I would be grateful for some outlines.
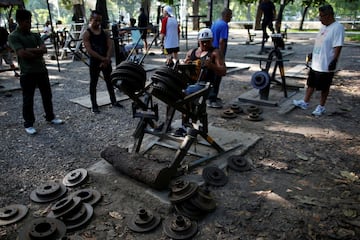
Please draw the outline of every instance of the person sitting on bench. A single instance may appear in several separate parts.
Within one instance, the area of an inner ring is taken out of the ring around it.
[[[131,43],[126,44],[125,46],[125,50],[128,55],[130,53],[132,49],[135,49],[137,55],[139,50],[145,47],[142,41],[141,40],[141,34],[139,30],[137,29],[135,29],[136,19],[132,18],[130,20],[130,25],[131,29],[130,31],[124,30],[119,32],[119,34],[131,33]]]
[[[217,76],[226,76],[226,67],[224,58],[222,54],[219,49],[215,49],[212,45],[212,41],[213,35],[211,29],[205,28],[199,31],[198,35],[198,39],[199,47],[189,50],[186,55],[184,62],[186,64],[193,63],[201,65],[200,71],[197,72],[197,82],[188,86],[184,91],[187,96],[198,91],[205,87],[207,82],[210,82],[211,85]],[[185,124],[188,123],[189,119],[187,119],[187,116],[183,116],[183,126],[176,130],[174,136],[184,136],[186,132]]]

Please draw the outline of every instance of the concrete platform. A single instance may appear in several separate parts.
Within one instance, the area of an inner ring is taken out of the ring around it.
[[[70,99],[70,103],[71,102],[78,104],[82,106],[90,109],[92,107],[90,99],[90,95],[87,95],[76,98]],[[97,102],[98,106],[103,106],[108,105],[111,103],[108,92],[106,91],[100,91],[102,92],[97,92]],[[121,94],[116,91],[115,92],[117,100],[117,101],[121,101],[129,99],[129,98],[127,95]]]
[[[213,157],[209,161],[201,165],[195,167],[191,170],[180,177],[189,181],[195,182],[200,185],[204,184],[201,174],[204,167],[212,165],[216,165],[221,168],[225,168],[227,165],[227,158],[232,155],[237,155],[245,153],[248,149],[261,139],[260,137],[255,134],[249,133],[242,131],[230,131],[225,129],[212,126],[209,126],[209,134],[218,144],[224,148],[226,152],[218,156],[216,151],[212,148],[205,145],[205,141],[200,137],[198,137],[199,143],[192,146],[189,152],[204,156]],[[170,203],[167,197],[169,191],[157,191],[143,184],[138,181],[120,173],[110,164],[106,160],[102,160],[89,167],[89,171],[99,174],[104,174],[116,181],[122,182],[124,184],[135,184],[138,186],[143,186],[144,192],[158,199],[164,203],[170,204]],[[142,145],[145,149],[150,146],[150,149],[145,153],[151,154],[152,148],[151,146],[161,147],[165,148],[160,152],[170,151],[174,153],[178,147],[180,147],[181,142],[167,139],[165,140],[149,134],[146,134]],[[184,158],[183,162],[187,163],[190,159],[194,159],[194,154],[189,154]],[[179,125],[181,121],[175,121],[173,127]],[[167,145],[171,146],[171,148],[165,146]]]

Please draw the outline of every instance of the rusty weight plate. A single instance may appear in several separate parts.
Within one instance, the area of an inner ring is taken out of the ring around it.
[[[54,182],[49,182],[51,183],[46,183],[42,185],[41,185],[31,192],[30,197],[31,200],[38,203],[45,203],[50,202],[56,200],[60,198],[66,194],[67,190],[66,186],[60,183]]]
[[[192,204],[203,211],[207,212],[211,212],[215,210],[216,208],[216,203],[210,191],[207,187],[200,187],[196,195],[191,198],[190,201]]]
[[[0,226],[8,225],[19,221],[24,218],[27,214],[28,213],[28,209],[25,205],[17,204],[11,204],[13,205],[9,205],[2,208],[0,208]]]
[[[193,237],[197,232],[198,230],[198,226],[196,222],[195,221],[191,221],[190,219],[186,217],[181,215],[176,215],[178,216],[170,217],[164,222],[163,227],[164,233],[169,237],[173,239],[189,239]]]
[[[130,217],[126,225],[130,228],[129,229],[135,232],[146,232],[150,231],[154,229],[160,224],[161,220],[161,219],[158,215],[154,214],[150,211],[143,209],[145,208],[140,208],[137,212],[137,213]]]
[[[233,155],[229,157],[227,163],[229,168],[235,171],[242,172],[247,171],[251,169],[250,165],[246,159],[242,156],[240,155]]]
[[[63,184],[68,187],[75,187],[80,185],[85,182],[86,179],[87,181],[88,175],[87,170],[83,168],[79,168],[72,171],[67,174],[66,175],[63,179]]]
[[[24,228],[21,229],[18,236],[18,239],[25,240],[54,240],[63,239],[65,236],[66,232],[66,228],[65,224],[61,221],[57,219],[53,218],[37,218],[26,224]]]
[[[202,176],[205,182],[206,183],[210,185],[217,186],[223,186],[228,182],[228,178],[224,172],[219,168],[216,166],[208,166],[203,169]]]
[[[177,203],[183,201],[192,197],[196,192],[198,188],[198,186],[196,183],[190,182],[180,179],[178,180],[176,180],[174,184],[171,186],[171,190],[168,196],[169,200],[173,203]]]
[[[100,192],[96,190],[92,189],[82,189],[75,192],[70,195],[72,197],[80,197],[82,202],[87,203],[93,206],[95,205],[101,200],[102,196]]]

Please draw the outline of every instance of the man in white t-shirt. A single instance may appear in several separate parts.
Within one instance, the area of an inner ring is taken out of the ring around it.
[[[312,59],[311,68],[307,81],[307,88],[305,96],[303,100],[294,100],[292,104],[302,109],[307,109],[311,97],[315,90],[321,91],[320,103],[312,113],[314,116],[319,116],[325,113],[325,104],[327,99],[334,74],[336,70],[337,63],[340,56],[341,50],[344,43],[344,26],[335,20],[333,9],[331,5],[325,5],[319,8],[319,19],[322,24],[321,28],[315,39],[315,42],[313,50],[309,58]]]
[[[166,52],[167,59],[166,60],[167,65],[171,65],[178,60],[179,44],[179,38],[180,30],[179,25],[176,19],[173,14],[172,9],[170,6],[165,6],[163,9],[163,17],[161,23],[161,25],[160,38]]]

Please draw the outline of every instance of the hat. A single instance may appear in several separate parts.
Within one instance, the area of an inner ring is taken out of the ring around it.
[[[200,30],[198,34],[198,40],[203,41],[211,40],[213,37],[212,31],[208,28],[204,28]]]
[[[165,6],[163,10],[166,12],[167,12],[168,15],[172,16],[173,15],[172,8],[169,6]]]

